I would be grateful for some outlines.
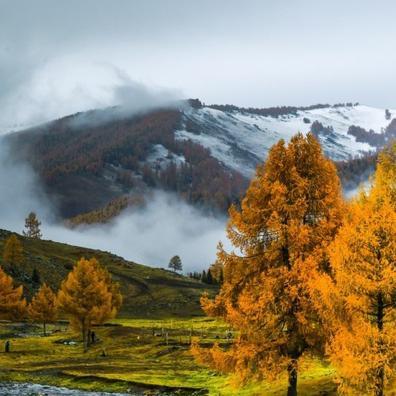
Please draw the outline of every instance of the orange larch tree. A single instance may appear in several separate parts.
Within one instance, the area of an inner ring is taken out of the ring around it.
[[[350,204],[348,215],[335,240],[329,247],[331,275],[321,274],[316,278],[312,278],[313,302],[320,311],[329,331],[328,353],[331,361],[337,370],[340,385],[339,392],[343,394],[371,394],[382,396],[387,385],[396,379],[396,195],[395,180],[396,172],[396,145],[380,155],[373,186],[368,193],[362,192],[360,196]]]
[[[396,209],[396,141],[394,143],[385,148],[379,156],[377,167],[375,174],[375,178],[374,182],[375,190],[377,194],[384,194],[388,196],[391,202]]]
[[[21,264],[23,260],[23,248],[21,243],[16,235],[12,234],[6,241],[4,246],[3,257],[3,262],[8,265],[13,266]]]
[[[283,139],[271,148],[266,163],[258,168],[239,209],[232,206],[228,228],[228,236],[237,251],[229,254],[220,247],[218,254],[218,264],[224,268],[224,281],[219,294],[214,301],[204,298],[203,307],[209,315],[220,317],[238,331],[238,337],[229,351],[223,353],[218,346],[206,353],[193,347],[193,353],[220,369],[239,373],[243,378],[264,376],[270,379],[287,370],[289,382],[288,395],[297,395],[298,362],[303,353],[315,348],[320,348],[324,339],[319,320],[312,306],[308,288],[309,280],[314,273],[328,270],[327,246],[333,239],[342,219],[344,208],[339,180],[333,163],[324,157],[320,145],[311,133],[306,136],[297,133],[287,146]]]
[[[23,297],[23,286],[15,287],[13,283],[13,279],[5,273],[0,266],[0,319],[10,319],[15,320],[20,319],[24,316],[26,307],[26,301]]]
[[[83,341],[84,351],[86,351],[88,346],[88,334],[93,324],[100,324],[115,316],[122,303],[122,297],[119,291],[118,284],[112,282],[110,275],[98,262],[95,258],[88,260],[81,258],[62,284],[58,294],[57,301],[59,310],[69,316],[73,327],[81,331]]]
[[[31,302],[28,306],[28,313],[29,317],[33,322],[37,322],[43,324],[43,331],[44,337],[46,334],[46,325],[49,323],[53,323],[56,319],[57,313],[56,296],[50,287],[45,284],[43,284],[33,298]]]

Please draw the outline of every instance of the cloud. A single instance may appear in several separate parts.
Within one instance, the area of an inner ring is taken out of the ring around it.
[[[0,114],[0,133],[25,128],[68,115],[86,111],[93,109],[117,106],[112,112],[102,113],[104,117],[122,117],[162,107],[173,107],[179,105],[184,96],[181,91],[157,86],[148,86],[131,78],[126,71],[108,63],[82,62],[79,58],[61,57],[41,65],[39,68],[31,68],[31,74],[22,72],[14,78],[14,82],[7,85],[5,94],[0,94],[0,103],[2,110]],[[83,123],[93,122],[92,118],[84,119],[88,114],[83,114],[75,121]],[[72,75],[64,75],[65,70],[76,68]],[[98,118],[97,122],[105,121]],[[2,72],[7,74],[6,69]]]
[[[132,80],[126,72],[118,68],[113,67],[115,73],[119,80],[119,81],[113,88],[113,103],[122,107],[125,111],[134,113],[172,105],[176,106],[183,97],[183,95],[181,91],[166,89],[159,87],[153,87],[149,88],[143,84]]]
[[[170,258],[177,254],[181,257],[185,272],[189,271],[207,269],[215,260],[217,242],[221,240],[225,241],[225,219],[206,216],[200,211],[188,205],[172,195],[158,192],[150,200],[144,209],[126,212],[112,223],[104,226],[83,227],[71,230],[49,224],[43,227],[44,237],[77,245],[109,251],[136,262],[158,267],[167,267]]]
[[[28,165],[14,161],[4,138],[0,137],[0,184],[1,188],[0,199],[0,227],[12,230],[21,233],[24,225],[24,219],[29,212],[33,211],[37,212],[40,217],[51,221],[53,211],[49,202],[46,198],[40,187],[40,182],[34,173]]]

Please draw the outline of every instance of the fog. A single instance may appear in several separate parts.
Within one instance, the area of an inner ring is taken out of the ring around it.
[[[0,202],[0,228],[6,229],[19,233],[23,231],[24,219],[30,211],[35,211],[42,222],[43,238],[66,243],[108,251],[135,262],[157,267],[167,267],[170,258],[177,253],[181,257],[185,272],[205,269],[214,261],[217,243],[221,240],[227,244],[225,236],[225,227],[226,219],[210,217],[181,201],[174,195],[158,192],[151,197],[144,208],[137,210],[126,210],[123,214],[107,225],[87,226],[71,229],[55,222],[55,211],[40,187],[40,182],[28,165],[14,162],[10,157],[5,140],[0,138],[0,183],[1,187]]]
[[[167,267],[169,260],[173,255],[178,254],[182,259],[184,272],[206,269],[214,262],[217,242],[225,240],[225,220],[206,216],[202,212],[178,200],[175,196],[162,193],[157,193],[150,199],[145,208],[133,211],[128,211],[119,217],[111,224],[70,230],[57,226],[46,224],[43,228],[44,237],[73,244],[109,251],[136,262],[159,267]]]

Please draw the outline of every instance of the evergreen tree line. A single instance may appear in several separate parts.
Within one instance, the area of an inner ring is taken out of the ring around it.
[[[212,273],[212,271],[209,267],[208,271],[204,270],[201,272],[197,271],[191,272],[188,273],[188,276],[193,279],[199,280],[203,283],[210,285],[221,285],[223,281],[223,272],[221,271],[219,277],[215,277]]]

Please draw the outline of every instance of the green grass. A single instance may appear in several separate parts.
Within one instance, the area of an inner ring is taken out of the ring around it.
[[[23,284],[28,300],[37,289],[37,285],[32,284],[31,277],[34,267],[38,270],[42,281],[50,285],[54,290],[58,289],[60,284],[76,262],[82,257],[88,258],[95,257],[109,270],[114,280],[120,283],[122,293],[124,297],[124,302],[120,314],[129,317],[188,317],[202,315],[199,301],[201,296],[205,291],[213,295],[216,291],[216,287],[210,287],[197,281],[164,269],[150,267],[127,261],[122,258],[106,252],[90,249],[44,240],[36,240],[19,236],[18,237],[22,243],[24,251],[24,261],[19,265],[11,266],[2,262],[2,254],[5,240],[12,234],[8,231],[0,230],[0,264],[13,277],[17,284]],[[164,263],[165,268],[168,263]]]
[[[264,395],[273,396],[285,394],[286,378],[281,378],[273,383],[253,383],[241,388],[236,388],[232,377],[218,374],[197,364],[189,352],[190,334],[210,344],[217,339],[222,343],[226,343],[225,335],[227,328],[222,322],[206,318],[180,319],[157,319],[115,319],[111,326],[102,326],[94,329],[101,340],[84,355],[80,342],[76,345],[66,345],[59,342],[63,340],[78,340],[78,335],[69,332],[66,327],[57,327],[58,332],[46,337],[40,337],[40,328],[30,327],[24,330],[28,336],[11,339],[12,349],[10,355],[1,351],[0,356],[1,373],[0,380],[17,381],[29,381],[76,388],[95,390],[118,391],[154,389],[169,390],[171,395],[178,390],[183,394],[200,394],[242,396]],[[333,382],[333,369],[321,361],[312,360],[307,362],[307,367],[301,374],[299,380],[299,390],[301,395],[335,395],[335,386]],[[3,323],[0,330],[9,335],[11,325]],[[101,357],[102,350],[106,351],[107,357]],[[165,336],[160,335],[168,333],[168,344]]]

